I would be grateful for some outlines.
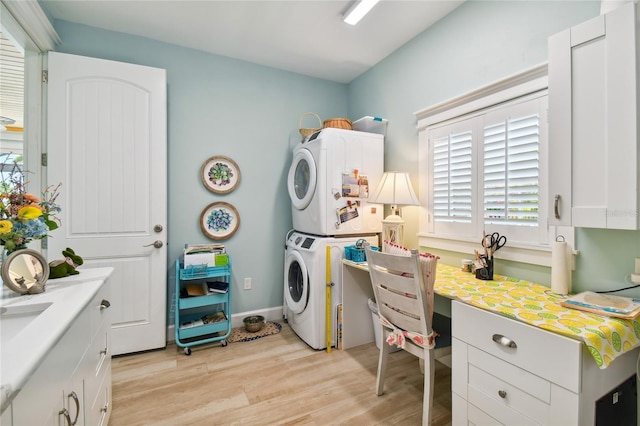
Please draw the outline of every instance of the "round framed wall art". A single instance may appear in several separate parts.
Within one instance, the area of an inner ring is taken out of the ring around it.
[[[210,157],[202,166],[201,171],[201,178],[203,183],[207,189],[215,193],[222,194],[228,193],[234,190],[239,183],[240,179],[240,171],[238,166],[235,161],[228,157],[219,155]]]
[[[224,202],[214,202],[205,207],[200,216],[200,225],[203,233],[208,237],[214,240],[224,240],[233,236],[238,229],[240,224],[240,217],[236,208],[231,204]]]

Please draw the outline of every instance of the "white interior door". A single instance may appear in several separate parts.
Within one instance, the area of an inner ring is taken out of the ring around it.
[[[68,246],[85,259],[83,267],[113,266],[111,305],[113,322],[112,329],[112,355],[164,347],[166,343],[167,258],[166,247],[167,196],[166,111],[166,70],[54,52],[48,56],[48,156],[47,179],[50,184],[63,183],[58,200],[62,208],[61,225],[48,240],[48,261],[62,257],[61,251]]]

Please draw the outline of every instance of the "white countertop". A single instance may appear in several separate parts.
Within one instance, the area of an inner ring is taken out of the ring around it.
[[[40,363],[70,327],[74,320],[92,299],[112,272],[113,267],[79,269],[80,274],[74,276],[47,281],[44,293],[33,295],[19,295],[4,287],[0,301],[0,307],[19,306],[32,304],[53,303],[48,308],[26,326],[22,331],[0,347],[0,413],[6,408],[35,371]],[[0,331],[2,325],[0,319]]]

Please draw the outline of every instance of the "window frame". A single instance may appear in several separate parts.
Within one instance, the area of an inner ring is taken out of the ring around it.
[[[419,213],[419,229],[418,236],[420,246],[465,253],[471,253],[479,248],[484,219],[481,211],[472,218],[474,233],[478,233],[478,239],[470,236],[462,237],[434,232],[429,219],[432,212],[430,208],[432,201],[428,189],[430,185],[429,144],[429,130],[457,118],[462,119],[478,117],[505,103],[545,96],[548,89],[547,63],[532,68],[466,94],[417,112],[419,139],[419,195],[422,201]],[[548,226],[546,219],[538,225],[538,243],[515,243],[511,241],[497,253],[499,258],[545,266],[551,266],[550,246],[549,242],[561,235],[573,246],[574,240],[573,228]],[[540,197],[539,213],[548,215],[548,170],[542,170],[539,183]],[[475,152],[478,147],[474,145],[474,179],[478,178],[477,167],[483,166],[475,160],[479,157]],[[475,209],[480,207],[478,198],[483,196],[476,190],[473,203]],[[547,158],[546,146],[541,148],[540,159]]]

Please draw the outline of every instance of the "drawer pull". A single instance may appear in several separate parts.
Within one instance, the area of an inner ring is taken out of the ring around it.
[[[505,397],[506,399],[507,394],[508,393],[504,390],[499,390],[498,393],[499,396],[504,399]]]
[[[517,348],[517,344],[512,340],[502,335],[498,334],[494,334],[492,338],[494,342],[495,342],[506,347],[513,348]]]
[[[108,300],[104,299],[101,302],[100,306],[100,310],[102,310],[106,309],[110,307],[110,302]]]
[[[71,423],[72,426],[75,426],[77,422],[79,414],[80,408],[79,398],[75,392],[76,391],[72,391],[68,396],[69,399],[73,399],[76,408],[76,412],[74,420]]]
[[[68,411],[65,407],[63,410],[59,411],[58,415],[62,415],[65,417],[66,425],[68,426],[72,426],[72,423],[69,412]]]

